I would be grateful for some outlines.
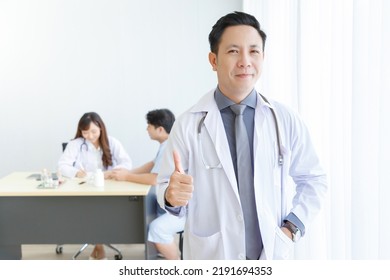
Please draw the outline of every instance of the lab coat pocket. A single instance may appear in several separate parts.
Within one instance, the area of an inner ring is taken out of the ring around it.
[[[275,230],[274,254],[273,259],[278,260],[284,260],[291,259],[293,255],[294,245],[293,241],[284,233],[282,231],[279,227],[276,227]]]
[[[225,258],[221,232],[218,232],[212,235],[204,237],[199,236],[194,234],[191,231],[188,236],[189,240],[189,244],[191,244],[190,255],[190,259],[206,260],[210,259],[214,259],[216,260]]]

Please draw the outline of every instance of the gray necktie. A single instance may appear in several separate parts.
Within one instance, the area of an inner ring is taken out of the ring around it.
[[[230,106],[230,107],[235,114],[235,134],[236,142],[237,164],[237,177],[240,199],[244,216],[245,228],[246,254],[248,259],[258,259],[262,248],[262,243],[258,220],[257,216],[255,196],[254,193],[254,178],[252,170],[251,157],[247,132],[243,117],[243,113],[247,105],[235,104]]]

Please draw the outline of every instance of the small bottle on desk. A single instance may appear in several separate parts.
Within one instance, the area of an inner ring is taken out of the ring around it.
[[[97,187],[104,187],[104,174],[101,169],[97,169],[94,175],[94,185]]]
[[[52,180],[51,173],[45,168],[44,168],[41,173],[41,181],[42,187],[47,188],[51,187],[52,185]]]

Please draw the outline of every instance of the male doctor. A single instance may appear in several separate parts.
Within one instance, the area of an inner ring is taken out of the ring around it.
[[[176,121],[169,138],[158,180],[159,185],[158,192],[160,205],[173,215],[188,216],[184,231],[184,259],[288,259],[293,257],[294,244],[300,240],[322,206],[327,189],[326,176],[321,168],[306,127],[296,113],[277,102],[269,102],[254,89],[255,85],[261,74],[263,64],[266,35],[260,28],[259,22],[251,15],[240,12],[234,12],[219,19],[209,35],[210,48],[209,61],[218,78],[218,85]],[[294,181],[295,188],[293,197],[288,201],[289,186],[286,181],[289,175]]]

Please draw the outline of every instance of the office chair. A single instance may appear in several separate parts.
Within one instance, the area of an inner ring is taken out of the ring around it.
[[[119,260],[123,259],[123,257],[121,251],[110,244],[103,244],[106,246],[110,248],[116,252],[115,257],[114,255],[115,260]],[[74,260],[91,244],[86,243],[73,255],[72,259]],[[63,244],[57,244],[55,251],[56,251],[56,254],[62,254],[63,250]],[[65,143],[62,143],[62,151],[64,151],[67,145],[67,142],[63,142]]]

